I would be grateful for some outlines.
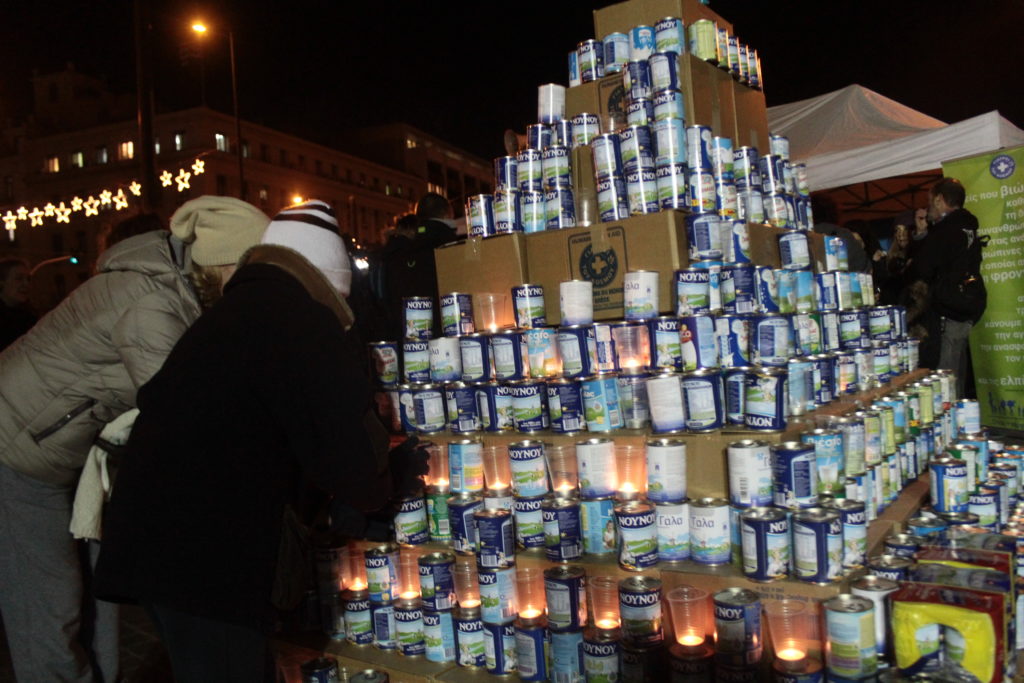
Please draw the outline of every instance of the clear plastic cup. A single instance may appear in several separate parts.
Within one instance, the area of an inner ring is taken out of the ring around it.
[[[588,594],[591,598],[591,612],[594,620],[594,624],[598,629],[611,630],[619,627],[621,619],[619,611],[618,578],[614,576],[593,576],[587,581]]]
[[[474,296],[474,316],[477,330],[494,332],[510,324],[511,318],[510,311],[506,310],[507,306],[508,295],[500,293],[479,293]]]
[[[511,483],[511,472],[509,456],[507,446],[503,445],[483,446],[482,453],[483,472],[486,487],[490,490],[497,490],[509,487]]]
[[[776,659],[781,661],[785,664],[798,665],[805,659],[816,639],[816,616],[805,601],[792,599],[764,600],[763,607],[772,641]]]
[[[615,450],[618,478],[617,497],[623,500],[631,500],[644,497],[646,491],[647,478],[646,467],[646,449],[642,445],[616,444]]]
[[[560,444],[544,448],[551,484],[551,489],[558,497],[571,497],[578,489],[578,466],[575,445],[571,444]]]
[[[546,607],[546,599],[543,569],[539,567],[521,567],[516,567],[516,578],[517,610],[521,618],[528,619],[538,617],[545,613]]]
[[[471,557],[467,558],[459,556],[453,569],[453,575],[457,600],[461,608],[479,607],[481,603],[476,568]]]
[[[670,590],[666,596],[676,642],[685,647],[697,647],[703,644],[713,631],[712,606],[709,593],[702,589],[687,585],[682,585]]]

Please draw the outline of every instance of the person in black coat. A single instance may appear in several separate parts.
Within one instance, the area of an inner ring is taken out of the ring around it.
[[[4,349],[34,326],[38,319],[29,306],[30,282],[30,270],[25,262],[18,258],[0,259],[0,350]]]
[[[352,315],[345,301],[352,275],[331,208],[323,202],[313,201],[282,211],[269,225],[261,243],[243,256],[222,297],[180,340],[157,375],[138,392],[139,417],[128,442],[108,510],[96,581],[98,596],[112,601],[140,601],[156,621],[179,683],[206,681],[250,683],[274,680],[268,635],[275,618],[272,596],[276,575],[284,514],[302,476],[360,510],[380,509],[392,492],[385,445],[375,441],[368,417],[370,393],[366,378],[343,350]]]

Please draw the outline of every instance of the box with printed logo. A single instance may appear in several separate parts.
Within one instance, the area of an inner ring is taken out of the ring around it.
[[[673,271],[688,266],[688,251],[684,218],[686,214],[681,211],[664,211],[660,213],[633,217],[623,220],[558,231],[546,231],[525,236],[531,282],[544,286],[548,324],[557,324],[561,319],[559,303],[559,286],[562,281],[584,279],[593,282],[594,315],[596,319],[621,319],[623,315],[623,277],[626,272],[636,270],[651,270],[659,273],[659,309],[663,312],[674,312]]]
[[[504,299],[499,300],[499,327],[515,325],[511,301],[512,287],[529,282],[526,256],[525,237],[521,232],[483,239],[471,238],[435,249],[438,291],[441,295],[452,292],[463,292],[474,294],[474,309],[479,308],[478,295],[489,293],[504,295]],[[477,326],[482,326],[481,311],[475,309]]]

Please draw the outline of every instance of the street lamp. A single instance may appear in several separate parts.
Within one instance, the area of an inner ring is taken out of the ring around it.
[[[233,113],[234,113],[239,184],[239,197],[245,200],[244,180],[243,153],[239,110],[235,50],[233,32],[229,29],[227,33],[228,38],[231,74]],[[208,28],[202,21],[194,21],[191,27],[194,32],[201,36],[208,32]]]

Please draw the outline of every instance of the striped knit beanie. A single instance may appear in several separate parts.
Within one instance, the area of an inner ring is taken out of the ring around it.
[[[344,297],[349,296],[351,284],[351,269],[349,259],[332,206],[322,201],[310,200],[303,203],[285,208],[272,219],[263,235],[261,243],[288,247],[304,257],[325,276],[334,288]]]

